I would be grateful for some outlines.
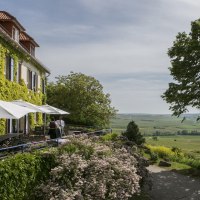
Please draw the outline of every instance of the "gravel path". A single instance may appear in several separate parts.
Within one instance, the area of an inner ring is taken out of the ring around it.
[[[189,176],[182,175],[159,167],[157,166],[152,165],[147,168],[151,173],[153,185],[152,189],[150,192],[150,196],[152,200],[200,200],[200,179],[193,178]]]

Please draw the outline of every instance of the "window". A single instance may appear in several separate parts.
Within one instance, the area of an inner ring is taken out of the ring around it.
[[[6,56],[6,60],[5,65],[6,63],[4,72],[6,79],[7,79],[11,81],[13,81],[14,77],[14,62],[13,58],[9,57],[11,56]]]
[[[42,91],[44,95],[45,93],[45,79],[42,79]]]
[[[20,63],[18,63],[17,76],[17,82],[19,83],[22,77],[21,76],[21,70],[22,64]]]
[[[34,79],[35,79],[34,86],[34,91],[38,91],[38,75],[36,73]]]
[[[36,91],[37,91],[38,87],[38,75],[34,72],[32,72],[32,71],[28,69],[28,77],[27,75],[28,79],[28,86],[27,84],[28,89],[30,89]]]
[[[19,42],[19,30],[13,26],[12,31],[12,37],[15,41]]]
[[[38,82],[38,75],[34,72],[32,72],[32,82],[33,88],[31,88],[35,91],[37,91],[38,87],[37,88]]]
[[[27,85],[28,89],[31,89],[32,90],[33,83],[32,80],[32,71],[28,69],[27,72],[27,83],[28,81]]]

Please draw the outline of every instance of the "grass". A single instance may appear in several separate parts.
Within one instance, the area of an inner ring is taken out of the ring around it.
[[[174,162],[170,163],[172,164],[170,168],[172,170],[177,170],[186,171],[184,172],[191,170],[192,169],[191,166],[186,165],[186,164]]]
[[[158,131],[162,133],[171,133],[173,134],[178,132],[176,131],[188,130],[186,131],[192,132],[190,131],[200,130],[200,123],[196,121],[198,115],[194,114],[188,115],[186,115],[186,119],[182,124],[181,122],[183,118],[172,117],[171,115],[160,115],[140,114],[118,114],[115,119],[111,119],[111,126],[114,132],[120,132],[126,129],[126,127],[131,120],[135,121],[138,125],[142,134],[146,134],[146,135],[154,133]]]
[[[156,141],[152,139],[154,138],[150,137],[145,137],[146,141],[146,143],[152,145],[157,146],[161,146],[170,147],[168,148],[176,147],[180,148],[183,152],[188,153],[200,159],[200,136],[161,136],[156,138],[158,138],[158,140]]]

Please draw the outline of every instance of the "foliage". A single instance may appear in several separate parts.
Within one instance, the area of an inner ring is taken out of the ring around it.
[[[200,108],[200,91],[199,87],[200,83],[200,62],[199,64],[200,58],[200,19],[191,23],[191,31],[188,35],[184,32],[177,35],[172,47],[169,49],[168,54],[171,60],[172,66],[169,68],[172,76],[175,82],[169,83],[169,87],[166,91],[162,96],[165,101],[170,104],[170,108],[173,112],[173,115],[179,116],[183,113],[187,111],[187,106],[191,106],[193,107]]]
[[[60,154],[66,153],[70,155],[74,154],[75,153],[79,154],[80,155],[86,159],[86,160],[90,159],[94,152],[94,149],[92,145],[91,144],[89,145],[83,145],[82,143],[75,141],[71,141],[71,143],[65,146],[63,146],[60,148],[59,149]]]
[[[107,141],[115,141],[119,135],[120,134],[114,133],[110,133],[108,134],[107,134],[103,136],[99,137],[102,139],[100,140]]]
[[[151,138],[153,137],[145,137],[146,141],[146,143],[151,145],[158,146],[164,146],[169,148],[176,147],[180,149],[185,153],[194,155],[196,158],[200,158],[200,145],[199,147],[200,140],[200,136],[162,136],[162,137],[160,136],[158,141],[155,141]]]
[[[180,148],[174,146],[170,149],[178,155],[181,155],[182,151]]]
[[[122,199],[127,200],[135,194],[140,192],[140,182],[145,175],[140,171],[145,169],[141,162],[139,157],[137,158],[123,147],[119,148],[114,147],[111,143],[107,144],[103,143],[99,143],[98,137],[89,138],[83,135],[84,136],[69,136],[68,139],[69,140],[68,144],[63,146],[58,157],[58,161],[59,165],[52,169],[50,179],[39,186],[35,195],[35,199],[41,200],[50,199],[58,200],[73,199],[85,199],[89,200],[96,199],[106,199],[115,200]],[[93,149],[90,153],[90,157],[88,160],[88,149]],[[141,173],[141,176],[137,175]]]
[[[158,160],[158,154],[154,152],[150,152],[150,159],[155,162]]]
[[[172,148],[172,149],[167,147],[161,146],[156,146],[146,145],[146,147],[150,150],[150,154],[154,153],[158,155],[159,158],[169,159],[171,161],[177,162],[179,163],[186,164],[196,169],[200,169],[200,159],[198,159],[190,157],[190,155],[186,154],[183,153],[180,149],[176,148]]]
[[[126,130],[123,134],[125,136],[131,141],[135,142],[138,146],[139,145],[145,142],[145,140],[139,131],[139,129],[137,125],[134,121],[133,121],[129,122],[129,123]]]
[[[116,111],[111,105],[110,95],[103,92],[103,87],[98,80],[93,77],[85,75],[81,73],[75,73],[71,72],[68,76],[61,76],[57,77],[56,83],[51,82],[47,88],[47,103],[49,104],[70,112],[70,115],[67,116],[67,120],[69,123],[73,123],[86,125],[103,127],[109,124],[110,118],[114,116]]]
[[[26,153],[24,154],[18,154],[9,158],[0,161],[0,199],[3,200],[23,200],[30,199],[29,197],[32,192],[34,187],[40,182],[45,179],[49,176],[50,169],[55,166],[55,158],[54,154],[48,154],[46,155],[42,153],[36,153],[34,154]]]
[[[90,200],[95,199],[108,199],[113,200],[122,199],[127,200],[134,194],[139,194],[141,187],[141,181],[147,177],[147,171],[141,158],[127,150],[123,146],[115,147],[113,143],[105,144],[100,142],[98,137],[89,138],[85,135],[79,136],[72,135],[67,137],[68,143],[58,148],[59,149],[54,148],[46,149],[41,152],[18,154],[0,161],[0,200],[17,200],[36,199],[40,200],[51,199],[57,200],[68,199],[81,198]]]
[[[42,70],[41,65],[27,53],[26,55],[21,49],[17,47],[15,41],[9,40],[4,40],[6,39],[1,37],[3,36],[0,36],[0,46],[3,46],[3,50],[0,50],[0,52],[7,53],[11,54],[15,60],[14,56],[15,58],[15,55],[17,59],[23,60],[27,62],[32,64],[38,68]],[[3,73],[1,70],[2,65],[0,68],[0,73]],[[0,60],[0,62],[4,62],[4,60]]]
[[[162,146],[156,146],[146,145],[147,148],[149,148],[151,152],[155,153],[161,158],[169,158],[175,156],[175,152],[174,152],[169,148]]]
[[[0,98],[1,100],[10,101],[20,99],[39,105],[42,105],[44,97],[44,95],[40,92],[35,93],[34,91],[30,91],[27,87],[24,81],[25,80],[20,80],[19,84],[18,82],[17,84],[17,71],[18,63],[19,59],[26,59],[19,52],[15,50],[8,44],[5,44],[0,38]],[[5,62],[6,54],[10,54],[14,61],[14,81],[12,82],[6,79],[4,73]],[[31,115],[29,116],[31,120],[30,123],[31,127],[33,127],[35,123],[36,124],[42,124],[42,115],[40,112],[38,115],[38,120],[36,123],[33,116]],[[1,118],[0,123],[0,134],[4,134],[5,130],[5,120]]]

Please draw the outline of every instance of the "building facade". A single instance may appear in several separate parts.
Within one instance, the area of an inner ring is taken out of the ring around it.
[[[0,99],[2,100],[9,101],[21,99],[35,104],[37,105],[41,105],[45,103],[45,92],[46,78],[50,73],[49,69],[42,64],[35,56],[35,51],[39,46],[37,42],[27,33],[25,29],[16,18],[7,12],[4,11],[0,11]],[[20,121],[20,131],[26,131],[32,127],[37,124],[42,124],[42,114],[38,113],[36,115],[30,114],[22,119]],[[15,120],[10,120],[0,119],[0,134],[8,133],[12,133],[16,131],[16,124]]]

